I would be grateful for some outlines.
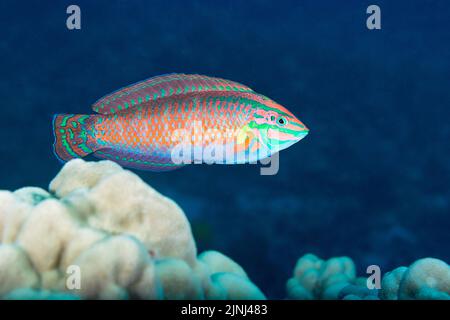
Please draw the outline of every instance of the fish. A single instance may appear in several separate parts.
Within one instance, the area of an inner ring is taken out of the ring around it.
[[[310,130],[285,107],[245,85],[229,80],[197,74],[173,73],[150,78],[119,89],[97,100],[91,107],[96,114],[55,114],[52,121],[54,137],[53,152],[61,162],[92,155],[97,158],[111,160],[125,167],[153,171],[170,171],[192,163],[239,164],[253,163],[265,159],[303,139]]]

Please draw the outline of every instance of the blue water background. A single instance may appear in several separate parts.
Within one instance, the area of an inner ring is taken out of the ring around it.
[[[23,1],[1,0],[0,9],[0,189],[14,189],[27,185],[46,187],[61,166],[52,153],[51,117],[55,112],[90,113],[90,105],[99,97],[123,86],[152,76],[171,72],[200,73],[239,81],[283,104],[298,116],[312,131],[307,138],[281,153],[279,174],[261,177],[257,166],[191,166],[169,173],[137,172],[145,181],[180,204],[191,221],[199,250],[214,249],[224,252],[242,265],[254,281],[269,297],[284,298],[284,284],[299,256],[309,251],[323,257],[347,255],[355,259],[360,274],[370,264],[379,264],[384,272],[427,255],[450,261],[450,4],[446,1],[237,1],[140,1],[136,0],[82,1]],[[77,3],[82,9],[82,30],[70,31],[65,28],[66,6]],[[369,31],[366,27],[366,7],[374,2],[382,9],[382,31]]]

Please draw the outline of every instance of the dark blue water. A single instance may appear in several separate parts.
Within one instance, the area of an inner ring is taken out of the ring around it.
[[[429,255],[450,262],[450,63],[450,4],[446,1],[376,1],[382,11],[382,30],[370,31],[366,28],[366,8],[372,1],[219,1],[21,1],[2,0],[0,6],[0,189],[14,189],[26,185],[46,186],[61,167],[52,153],[51,117],[55,112],[90,113],[90,104],[103,95],[124,85],[156,75],[171,72],[197,73],[221,77],[241,82],[285,105],[312,130],[307,138],[281,153],[279,174],[261,177],[257,166],[190,166],[174,172],[162,173],[137,172],[144,180],[182,205],[191,222],[200,250],[218,249],[239,262],[269,297],[284,297],[284,285],[298,257],[308,251],[322,256],[347,255],[355,259],[361,273],[368,264],[378,264],[385,271]],[[80,5],[82,12],[82,30],[66,30],[66,6],[74,3]]]

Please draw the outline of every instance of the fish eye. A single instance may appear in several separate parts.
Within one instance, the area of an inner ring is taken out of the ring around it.
[[[286,118],[284,117],[280,117],[277,119],[277,123],[281,126],[284,126],[287,122]]]

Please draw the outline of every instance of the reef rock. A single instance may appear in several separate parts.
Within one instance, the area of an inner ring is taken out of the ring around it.
[[[405,267],[398,268],[387,274],[383,277],[381,295],[384,299],[395,300],[410,300],[414,299],[425,300],[450,300],[450,266],[446,263],[438,259],[430,258],[426,258],[418,260],[409,266],[409,268]]]
[[[327,260],[323,260],[312,254],[306,254],[297,261],[294,271],[293,277],[288,280],[287,285],[287,291],[288,299],[304,300],[319,299],[338,299],[341,290],[345,287],[353,283],[356,279],[355,265],[351,259],[347,257],[337,257]]]
[[[50,184],[50,191],[60,198],[68,197],[67,202],[87,216],[85,218],[87,223],[93,227],[115,233],[126,233],[134,236],[141,240],[152,254],[157,257],[175,257],[185,260],[191,265],[195,262],[196,254],[196,249],[189,224],[183,212],[177,204],[168,198],[163,196],[145,183],[136,175],[129,171],[121,169],[119,165],[109,161],[87,162],[79,159],[68,162]]]
[[[181,208],[172,200],[162,195],[142,181],[138,176],[111,161],[89,162],[78,159],[68,162],[50,184],[49,192],[39,188],[29,187],[10,192],[0,190],[0,297],[7,299],[234,299],[266,299],[260,290],[251,282],[243,269],[231,259],[215,251],[207,251],[198,257],[189,222]]]
[[[369,300],[450,300],[450,266],[441,260],[430,258],[419,259],[408,267],[400,267],[386,273],[382,278],[380,290],[367,288],[367,279],[363,277],[356,277],[354,264],[350,258],[344,257],[332,258],[325,261],[311,254],[306,254],[297,261],[294,271],[293,277],[289,279],[286,285],[287,289],[287,298],[300,300],[317,299]]]

